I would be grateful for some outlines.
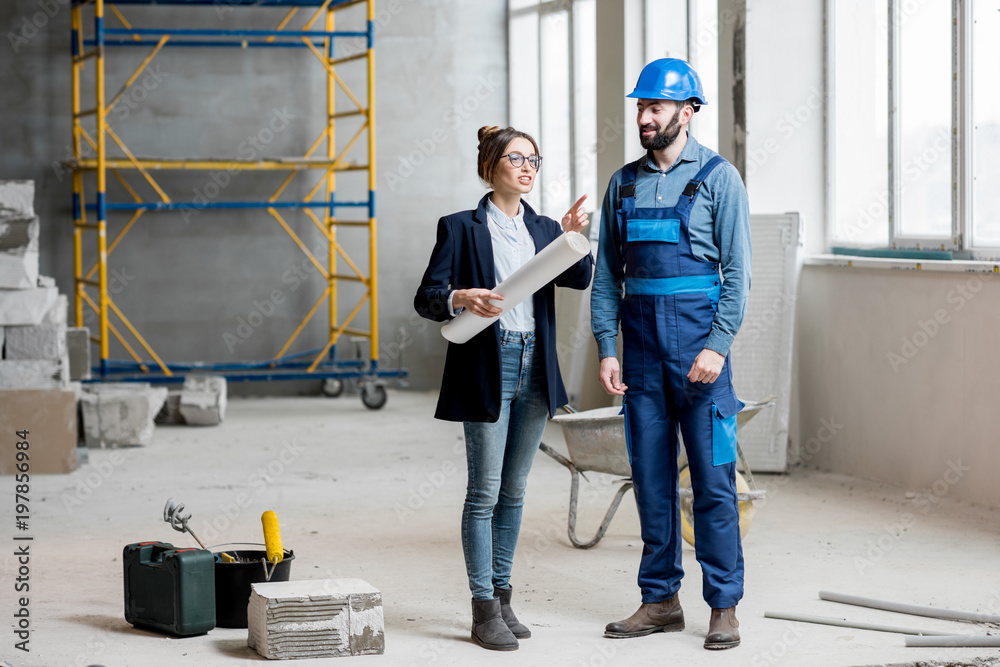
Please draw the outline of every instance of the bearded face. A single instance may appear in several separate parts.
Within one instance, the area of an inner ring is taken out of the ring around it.
[[[645,150],[654,151],[659,151],[667,148],[675,142],[679,135],[682,129],[679,119],[680,114],[683,109],[683,104],[678,104],[675,112],[664,129],[654,122],[639,126],[640,134],[640,143]],[[650,135],[648,132],[654,132]]]

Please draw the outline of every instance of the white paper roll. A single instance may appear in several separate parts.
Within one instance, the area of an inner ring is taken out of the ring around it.
[[[505,296],[503,301],[491,301],[492,305],[499,307],[505,313],[542,288],[591,251],[590,240],[576,232],[566,232],[540,251],[513,274],[491,291]],[[488,318],[480,317],[466,310],[441,328],[441,334],[450,342],[461,344],[466,342],[500,318],[500,315]]]

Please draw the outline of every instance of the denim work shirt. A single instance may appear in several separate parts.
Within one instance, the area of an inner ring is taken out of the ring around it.
[[[690,214],[689,229],[692,251],[697,259],[720,263],[723,280],[718,308],[705,347],[726,356],[743,319],[750,286],[751,262],[750,218],[747,193],[738,170],[729,163],[717,166],[702,185]],[[601,359],[616,356],[624,273],[623,257],[618,236],[616,211],[621,207],[620,189],[623,170],[618,170],[611,179],[602,206],[600,236],[591,298],[592,326]],[[659,169],[649,155],[637,171],[635,187],[635,207],[640,208],[674,207],[686,185],[716,153],[702,146],[689,133],[687,142],[678,159],[665,171]]]
[[[536,254],[534,242],[523,221],[524,209],[519,203],[518,211],[514,218],[510,218],[489,199],[486,205],[488,220],[488,227],[492,241],[494,264],[497,284],[502,283]],[[533,300],[529,297],[500,316],[500,325],[503,329],[522,332],[533,332],[535,328],[534,307]],[[453,309],[453,291],[449,296],[449,307],[453,315],[462,311]]]

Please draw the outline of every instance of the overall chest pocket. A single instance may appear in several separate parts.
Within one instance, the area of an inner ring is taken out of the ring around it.
[[[628,242],[646,242],[679,243],[681,223],[679,219],[646,219],[639,218],[628,220],[626,229]]]

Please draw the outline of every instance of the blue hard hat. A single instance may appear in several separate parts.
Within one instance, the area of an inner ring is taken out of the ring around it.
[[[626,97],[644,99],[660,99],[680,101],[694,98],[701,105],[707,104],[699,76],[687,61],[675,58],[666,58],[656,60],[646,65],[641,72],[635,89]]]

